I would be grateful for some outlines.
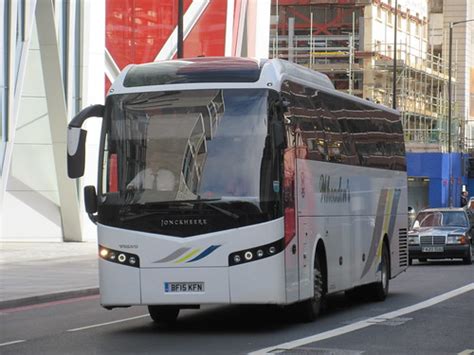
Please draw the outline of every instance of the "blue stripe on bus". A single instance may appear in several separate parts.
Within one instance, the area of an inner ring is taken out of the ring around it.
[[[186,262],[188,263],[196,261],[201,259],[209,255],[210,254],[219,247],[221,246],[219,245],[213,245],[209,247],[200,254],[194,258]]]

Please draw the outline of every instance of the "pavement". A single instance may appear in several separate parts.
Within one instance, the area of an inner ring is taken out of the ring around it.
[[[40,303],[96,294],[99,293],[97,247],[97,242],[59,242],[55,243],[49,242],[0,242],[0,309],[25,306]]]

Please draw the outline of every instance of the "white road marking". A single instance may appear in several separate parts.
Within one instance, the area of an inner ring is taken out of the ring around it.
[[[142,315],[114,321],[103,323],[77,328],[66,330],[69,332],[73,332],[90,329],[100,327],[118,323],[126,322],[128,321],[142,318],[147,317],[150,315],[148,314],[144,314],[146,315]]]
[[[457,354],[459,355],[473,355],[474,353],[474,349],[467,349],[463,351],[459,353]]]
[[[474,290],[474,283],[472,283],[440,295],[419,303],[390,312],[360,321],[341,327],[307,337],[284,343],[251,352],[249,355],[259,355],[273,353],[278,350],[286,350],[296,348],[301,346],[341,335],[371,326],[380,322],[381,318],[386,319],[390,319],[402,316],[434,305],[467,292]]]
[[[7,346],[7,345],[11,345],[21,343],[27,341],[25,340],[15,340],[17,341],[12,341],[0,344],[0,347]]]

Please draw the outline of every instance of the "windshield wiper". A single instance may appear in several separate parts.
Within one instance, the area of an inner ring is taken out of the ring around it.
[[[212,203],[208,203],[211,202],[223,200],[220,198],[206,199],[202,199],[200,195],[198,195],[196,200],[187,200],[186,202],[191,204],[196,203],[204,204],[204,205],[213,209],[223,214],[236,220],[240,218],[239,215],[214,205]]]
[[[132,216],[128,216],[124,217],[123,215],[120,219],[122,221],[128,221],[136,219],[139,219],[155,215],[162,214],[163,214],[162,211],[152,211],[154,212],[142,213]]]
[[[173,205],[186,204],[205,203],[217,201],[221,201],[221,198],[215,198],[211,199],[197,199],[181,200],[177,200],[163,201],[147,202],[142,204],[138,204],[147,207],[159,206],[164,205]]]
[[[239,215],[238,215],[234,213],[216,206],[210,203],[204,202],[203,204],[206,206],[211,208],[222,213],[223,214],[232,218],[236,220],[239,219]],[[200,201],[202,200],[197,200]]]

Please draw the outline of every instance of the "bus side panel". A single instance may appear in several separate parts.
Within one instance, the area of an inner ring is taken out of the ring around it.
[[[322,166],[320,162],[304,159],[297,159],[298,174],[298,223],[301,227],[299,233],[300,255],[300,298],[304,299],[313,296],[313,278],[315,242],[319,237],[323,239],[326,250],[327,260],[329,264],[327,270],[328,292],[333,292],[351,287],[355,276],[354,259],[354,247],[359,236],[353,233],[354,229],[352,216],[339,212],[333,213],[326,213],[329,203],[333,205],[337,203],[340,206],[347,203],[341,202],[325,203],[320,190],[322,173],[327,171],[327,163]],[[330,164],[333,181],[345,175],[347,167],[339,164]]]
[[[285,248],[284,252],[285,270],[286,299],[286,303],[293,303],[299,300],[299,276],[298,261],[299,257],[298,248],[298,238],[296,235]],[[295,218],[296,222],[298,220]]]
[[[391,267],[393,278],[402,268],[399,258],[399,231],[404,225],[402,220],[406,220],[406,208],[406,172],[343,165],[317,161],[298,160],[298,168],[306,166],[298,171],[299,194],[298,199],[298,222],[306,225],[302,230],[301,241],[304,245],[305,229],[322,234],[325,245],[328,263],[328,292],[335,292],[376,281],[380,276],[380,265],[383,236],[388,236],[393,255]],[[304,288],[307,273],[302,272],[301,277],[303,284],[302,293],[306,294]],[[302,247],[302,254],[304,258],[304,247]],[[299,265],[304,268],[304,262]]]
[[[324,232],[324,219],[308,218],[301,218],[300,216],[299,220],[300,232],[299,230],[300,246],[300,299],[303,300],[314,296],[313,288],[314,267],[314,258],[317,240],[321,239]]]

